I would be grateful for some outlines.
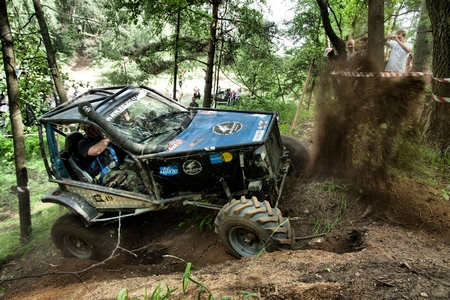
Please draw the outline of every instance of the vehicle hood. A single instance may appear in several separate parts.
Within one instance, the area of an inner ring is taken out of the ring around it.
[[[209,110],[199,110],[188,128],[167,144],[166,152],[190,151],[201,150],[213,151],[217,148],[224,148],[243,144],[256,143],[263,141],[265,139],[267,132],[275,113],[271,112],[237,112]]]

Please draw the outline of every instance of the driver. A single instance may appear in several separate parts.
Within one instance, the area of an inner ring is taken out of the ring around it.
[[[94,182],[110,187],[115,187],[140,193],[144,192],[145,188],[141,178],[133,168],[134,165],[124,161],[125,153],[115,145],[111,141],[105,134],[90,124],[81,124],[81,128],[85,131],[86,135],[78,144],[78,153],[84,158],[84,162],[87,167],[88,173],[94,178]]]

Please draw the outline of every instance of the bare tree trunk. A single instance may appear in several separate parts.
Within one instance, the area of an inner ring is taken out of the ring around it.
[[[431,64],[432,40],[431,27],[425,0],[422,0],[419,22],[418,30],[416,34],[416,39],[413,63],[413,71],[428,72],[431,70]]]
[[[426,0],[427,7],[433,33],[433,58],[432,69],[434,78],[450,78],[450,53],[447,46],[450,45],[450,28],[444,20],[448,20],[450,13],[450,2],[438,0]],[[450,132],[448,129],[450,126],[450,103],[446,102],[439,102],[434,100],[430,100],[427,113],[427,120],[422,137],[431,145],[436,146],[443,152],[450,152]],[[432,80],[432,91],[433,95],[443,97],[450,99],[450,84],[448,83]]]
[[[208,43],[208,52],[207,65],[205,75],[204,99],[203,103],[203,107],[211,107],[211,95],[213,78],[214,66],[215,50],[217,39],[217,35],[218,13],[219,7],[222,2],[221,0],[213,0],[213,21],[210,27],[210,39]]]
[[[47,59],[53,80],[55,84],[56,89],[61,103],[67,102],[67,95],[65,90],[61,78],[57,65],[55,55],[53,48],[45,19],[44,14],[40,0],[33,0],[35,10],[37,19],[40,27],[41,34],[43,39],[47,54]]]
[[[369,0],[368,17],[368,35],[369,39],[368,56],[372,61],[371,65],[374,69],[370,71],[378,72],[383,70],[384,62],[384,0]]]
[[[181,23],[180,16],[180,8],[177,13],[177,24],[176,28],[175,45],[174,63],[173,80],[173,92],[172,99],[177,100],[177,89],[178,69],[178,56],[179,46],[180,26],[180,21]],[[181,101],[181,100],[182,99],[178,100]]]
[[[20,109],[20,105],[18,81],[15,71],[16,66],[13,45],[13,41],[7,13],[7,9],[5,0],[0,0],[0,34],[2,46],[3,61],[5,70],[7,87],[9,100],[10,115],[13,139],[15,162],[19,206],[20,226],[21,238],[24,240],[29,237],[32,228],[31,222],[30,197],[28,187],[28,179],[25,155],[25,150],[22,119]]]

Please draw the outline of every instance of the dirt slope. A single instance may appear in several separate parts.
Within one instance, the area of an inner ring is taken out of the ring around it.
[[[161,281],[171,289],[177,289],[170,299],[197,299],[198,287],[191,282],[184,296],[181,283],[187,261],[192,263],[191,277],[207,286],[216,297],[230,296],[234,299],[242,299],[242,291],[256,293],[259,299],[444,299],[450,298],[449,245],[447,238],[450,228],[449,205],[435,190],[410,182],[397,182],[392,198],[379,203],[367,203],[342,182],[326,181],[302,182],[290,181],[284,199],[280,206],[285,216],[298,217],[291,222],[299,242],[294,250],[280,252],[264,253],[259,257],[250,257],[238,260],[226,253],[211,230],[207,229],[200,232],[198,224],[191,228],[190,224],[180,227],[180,223],[188,219],[183,208],[179,207],[126,220],[122,224],[122,247],[130,250],[137,249],[135,257],[126,251],[118,250],[118,256],[100,265],[90,268],[95,262],[76,259],[62,258],[58,251],[50,252],[45,259],[34,260],[32,255],[25,261],[18,261],[8,265],[6,279],[0,286],[4,290],[0,299],[116,299],[120,289],[127,288],[131,297],[143,298],[145,290],[152,292]],[[335,222],[335,227],[328,236],[310,237],[314,229],[324,230]],[[67,273],[79,271],[91,268],[76,275]],[[28,276],[34,277],[15,280],[8,279]],[[209,216],[205,210],[201,218]]]

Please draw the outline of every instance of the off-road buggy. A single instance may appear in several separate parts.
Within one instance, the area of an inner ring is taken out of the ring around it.
[[[41,201],[59,204],[72,211],[56,221],[51,232],[53,240],[64,256],[99,260],[109,257],[115,245],[115,239],[106,225],[112,220],[164,209],[175,202],[218,210],[214,229],[220,240],[230,253],[237,257],[254,255],[264,250],[271,251],[291,248],[294,243],[294,234],[289,222],[277,208],[287,174],[300,174],[309,162],[309,153],[307,148],[297,140],[288,136],[281,136],[277,125],[278,112],[269,112],[187,108],[150,88],[141,86],[126,86],[94,89],[74,98],[46,113],[40,118],[38,126],[41,139],[41,151],[50,181],[59,185],[43,197]],[[84,137],[79,124],[90,124],[106,134],[112,142],[126,153],[126,162],[134,164],[145,185],[146,193],[138,193],[104,186],[94,181],[81,164],[77,148],[78,142]]]

